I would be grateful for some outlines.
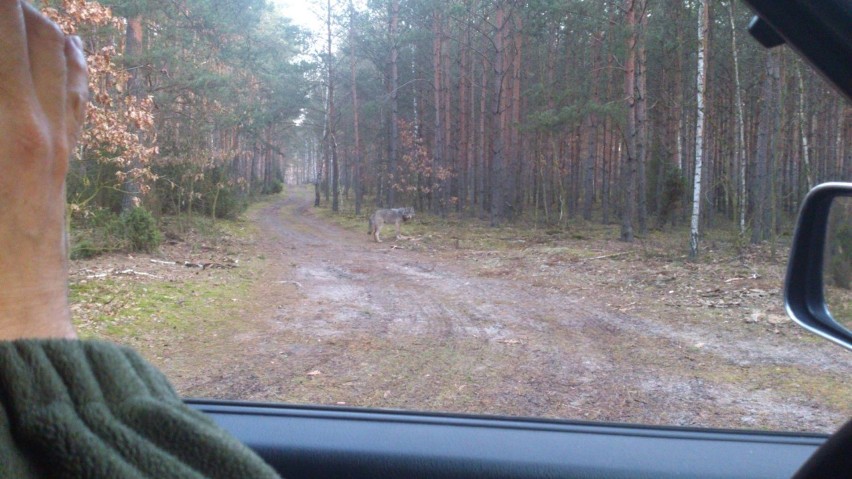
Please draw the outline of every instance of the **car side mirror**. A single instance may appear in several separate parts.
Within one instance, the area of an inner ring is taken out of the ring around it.
[[[852,274],[852,197],[852,183],[826,183],[813,188],[806,197],[800,212],[787,271],[784,294],[786,310],[793,320],[810,331],[852,350],[852,332],[849,328],[852,324],[852,306],[850,306]]]

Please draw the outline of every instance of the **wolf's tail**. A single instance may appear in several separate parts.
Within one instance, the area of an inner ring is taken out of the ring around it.
[[[368,237],[373,231],[373,225],[372,218],[368,219],[368,233],[367,231]]]

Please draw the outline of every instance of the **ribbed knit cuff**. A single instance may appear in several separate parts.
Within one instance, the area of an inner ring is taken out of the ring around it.
[[[50,477],[109,478],[138,477],[213,478],[278,477],[263,461],[201,414],[186,407],[163,375],[130,349],[103,342],[67,340],[20,340],[12,342],[0,342],[0,403],[7,417],[14,448],[25,452],[27,461]]]

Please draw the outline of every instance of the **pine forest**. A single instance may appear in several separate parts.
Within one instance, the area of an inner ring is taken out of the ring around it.
[[[91,103],[85,139],[75,153],[68,182],[68,203],[77,225],[84,229],[115,215],[191,216],[234,217],[257,195],[279,192],[284,184],[314,183],[317,204],[362,214],[377,207],[415,206],[416,211],[481,220],[494,227],[518,221],[558,228],[580,221],[619,225],[620,239],[629,242],[653,229],[690,228],[683,247],[697,255],[704,230],[718,228],[736,230],[744,242],[761,243],[789,230],[807,189],[823,181],[852,179],[852,108],[788,48],[764,49],[745,31],[751,14],[740,2],[672,0],[382,1],[325,0],[305,3],[322,27],[310,31],[296,26],[267,0],[119,0],[113,4],[64,0],[46,2],[41,8],[68,30],[82,36],[89,56]]]

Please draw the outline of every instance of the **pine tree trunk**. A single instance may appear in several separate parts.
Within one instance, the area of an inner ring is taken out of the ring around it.
[[[751,242],[758,243],[769,239],[771,235],[772,217],[774,209],[772,201],[771,166],[774,147],[774,139],[778,123],[778,97],[777,92],[780,73],[778,50],[771,50],[767,53],[766,64],[766,74],[763,83],[757,137],[757,150],[755,154],[755,212],[752,216],[753,222]]]
[[[592,220],[592,212],[595,190],[595,172],[597,156],[598,117],[594,110],[600,104],[600,90],[599,85],[602,59],[601,54],[603,49],[604,33],[600,32],[593,36],[593,62],[591,76],[592,93],[591,98],[591,110],[587,113],[585,121],[586,146],[587,150],[585,158],[583,188],[584,194],[582,213],[584,220]]]
[[[673,109],[674,115],[673,123],[674,129],[674,141],[675,145],[672,163],[680,172],[684,172],[684,116],[683,111],[685,102],[684,85],[684,75],[683,46],[685,43],[682,15],[683,11],[683,0],[671,0],[672,2],[670,9],[673,13],[676,33],[675,61],[674,70],[674,105]]]
[[[122,211],[126,212],[138,206],[141,200],[141,188],[138,180],[135,176],[137,171],[141,166],[139,159],[134,157],[129,160],[126,173],[127,178],[124,184],[125,191],[122,200]],[[141,16],[138,15],[127,19],[124,56],[134,61],[138,61],[142,51],[143,29]],[[144,94],[138,68],[134,66],[128,69],[128,77],[126,91],[129,96],[137,100],[143,98]],[[140,131],[134,132],[142,144],[144,133]]]
[[[629,31],[627,49],[627,58],[625,62],[625,74],[624,92],[628,105],[627,122],[625,135],[626,149],[626,157],[623,167],[622,181],[624,190],[621,229],[621,241],[632,242],[634,239],[633,222],[636,215],[636,144],[637,140],[635,87],[636,41],[637,41],[635,0],[626,0],[626,23]]]
[[[430,185],[431,195],[433,199],[432,206],[433,213],[440,214],[440,198],[441,192],[435,190],[440,188],[440,175],[445,166],[443,154],[445,149],[443,133],[442,96],[442,62],[443,30],[442,25],[443,19],[438,6],[433,13],[433,78],[434,112],[434,141],[432,149],[433,163],[433,178]]]
[[[511,216],[515,218],[522,213],[523,195],[523,186],[521,179],[523,164],[523,154],[520,130],[522,101],[521,96],[521,76],[523,45],[523,26],[521,17],[515,10],[512,15],[512,24],[513,28],[511,32],[513,43],[512,68],[511,116],[508,127],[510,137],[510,170],[508,174],[509,185],[507,189],[510,193],[514,192],[514,197],[511,198]]]
[[[645,38],[647,26],[646,0],[636,0],[636,6],[637,14],[639,15],[636,44],[637,55],[636,72],[636,149],[638,172],[637,184],[638,194],[638,218],[639,234],[644,236],[648,234],[647,218],[648,214],[647,201],[646,170],[648,145],[647,97],[647,83]]]
[[[390,183],[387,193],[387,202],[390,208],[395,207],[395,195],[396,187],[399,181],[397,177],[398,150],[399,132],[399,116],[398,91],[399,87],[398,62],[399,53],[398,40],[399,0],[390,0],[390,11],[389,34],[391,43],[390,62],[390,90],[391,114],[389,134],[389,156],[388,163]]]
[[[603,170],[601,186],[601,220],[602,224],[609,224],[610,218],[610,184],[611,166],[612,149],[610,145],[612,134],[605,117],[603,123],[603,142],[604,146]],[[610,142],[607,141],[607,132],[609,132]]]
[[[360,138],[359,105],[357,83],[355,53],[354,6],[350,0],[350,29],[349,33],[350,47],[350,62],[351,94],[353,105],[354,152],[354,161],[353,184],[355,191],[355,214],[360,216],[363,198],[361,144]]]
[[[332,31],[331,0],[327,0],[327,17],[326,21],[327,33],[327,81],[328,109],[326,118],[327,124],[326,136],[328,157],[327,162],[330,162],[331,168],[332,211],[339,212],[339,169],[337,155],[337,151],[336,136],[334,130],[335,104],[334,101],[334,78],[333,61],[332,38]]]
[[[319,207],[321,204],[321,193],[324,164],[325,166],[324,159],[325,157],[324,150],[326,131],[325,133],[326,125],[324,122],[323,141],[323,153],[321,154],[317,151],[317,147],[313,143],[312,139],[311,151],[315,161],[316,176],[314,182],[315,196],[314,207]]]
[[[739,193],[738,198],[738,214],[740,234],[745,234],[746,220],[747,193],[746,186],[746,168],[747,160],[745,138],[745,131],[742,92],[739,70],[739,63],[736,36],[736,27],[734,21],[734,1],[729,2],[730,23],[732,31],[732,48],[735,84],[736,117],[737,122],[736,155],[737,161],[739,168],[738,181],[738,189]]]
[[[488,65],[487,58],[483,55],[481,70],[481,80],[479,106],[479,143],[477,156],[477,160],[476,187],[477,217],[481,218],[485,217],[486,198],[487,152],[489,148],[486,134],[487,104],[488,82]]]
[[[505,77],[504,66],[504,43],[506,23],[504,16],[504,7],[502,3],[497,5],[496,15],[496,24],[498,29],[495,36],[495,59],[493,63],[493,72],[494,90],[492,98],[491,114],[493,135],[491,145],[491,175],[490,226],[495,227],[499,225],[504,216],[504,191],[505,177],[504,156],[505,114],[503,110],[503,102]]]
[[[441,46],[441,96],[443,104],[442,109],[444,117],[442,122],[444,129],[443,137],[444,151],[442,156],[445,167],[445,171],[440,183],[440,199],[439,203],[441,216],[445,217],[448,210],[451,187],[451,180],[456,171],[457,156],[453,148],[455,139],[453,133],[451,113],[452,112],[450,83],[452,79],[450,68],[450,36],[444,31],[444,27],[442,23]]]
[[[468,134],[470,115],[468,96],[469,90],[470,69],[469,64],[470,36],[469,27],[467,27],[463,38],[465,43],[461,46],[460,71],[460,76],[458,85],[459,103],[460,110],[459,115],[459,165],[461,170],[457,208],[457,212],[462,212],[466,208],[468,199],[468,188],[470,167],[468,155],[469,145],[469,139]]]

